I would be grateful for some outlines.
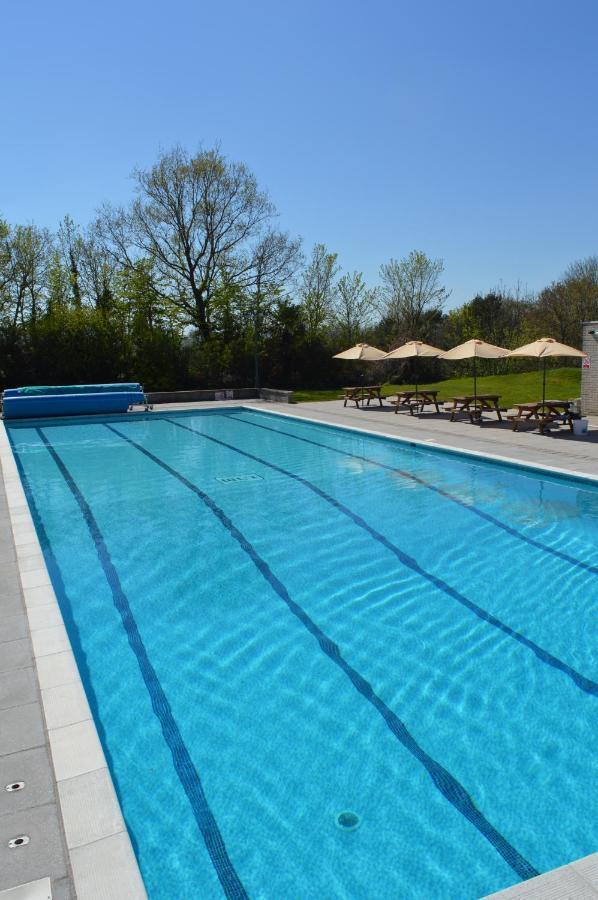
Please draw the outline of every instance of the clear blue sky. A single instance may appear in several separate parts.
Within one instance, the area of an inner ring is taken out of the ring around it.
[[[538,289],[559,276],[570,260],[598,253],[598,2],[594,0],[329,0],[223,0],[219,4],[202,0],[71,2],[4,3],[0,44],[0,214],[12,222],[31,222],[54,227],[65,213],[85,223],[102,201],[125,202],[131,194],[130,169],[151,164],[160,149],[179,143],[192,150],[218,141],[226,155],[248,163],[279,208],[282,224],[310,245],[319,240],[337,252],[344,269],[360,269],[375,284],[380,263],[416,248],[444,259],[452,306],[502,282]]]

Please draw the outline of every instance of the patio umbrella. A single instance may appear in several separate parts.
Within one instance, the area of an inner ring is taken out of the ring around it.
[[[409,341],[399,347],[391,351],[384,357],[386,360],[393,359],[401,359],[416,358],[421,357],[428,358],[439,357],[444,351],[419,341]],[[416,362],[415,367],[415,391],[418,392],[418,368]]]
[[[477,379],[476,362],[477,358],[490,359],[502,358],[509,355],[509,350],[488,343],[478,339],[472,339],[441,354],[438,358],[451,361],[468,359],[473,358],[474,398],[474,406],[476,405],[477,397]]]
[[[588,355],[577,349],[561,343],[552,338],[541,338],[536,341],[518,348],[510,352],[510,357],[532,357],[541,359],[543,362],[543,377],[542,404],[544,407],[546,394],[546,362],[549,357],[571,357],[582,358]]]
[[[359,343],[354,346],[333,356],[333,358],[349,360],[378,361],[386,357],[385,351],[380,350],[365,343]]]

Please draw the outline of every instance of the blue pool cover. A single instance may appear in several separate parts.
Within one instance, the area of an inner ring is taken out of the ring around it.
[[[26,418],[101,413],[119,413],[126,412],[130,405],[144,404],[144,394],[140,383],[118,383],[112,384],[73,385],[57,386],[37,386],[6,389],[3,394],[3,418]]]

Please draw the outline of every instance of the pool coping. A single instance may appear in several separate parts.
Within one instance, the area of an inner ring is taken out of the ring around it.
[[[113,900],[147,900],[147,894],[108,767],[37,535],[4,421],[0,425],[0,463],[17,557],[17,567],[22,587],[33,650],[33,663],[42,700],[42,708],[54,770],[60,812],[77,900],[99,900],[108,896]],[[521,470],[598,485],[598,477],[562,468],[524,462],[505,455],[457,448],[429,438],[420,440],[354,424],[342,424],[255,403],[227,402],[216,406],[259,411],[266,414],[395,441],[405,446],[510,466]],[[570,900],[598,898],[598,856],[597,852],[487,896],[486,900],[540,900],[549,896],[563,896],[565,891]],[[190,413],[217,407],[198,403],[194,408],[172,409],[172,413]],[[20,564],[24,557],[23,547],[28,559],[35,556],[38,566],[24,570]],[[147,420],[164,409],[142,414]]]
[[[376,438],[389,439],[407,446],[413,446],[430,451],[439,451],[453,456],[474,458],[481,462],[491,462],[529,471],[538,474],[546,473],[561,478],[598,485],[598,477],[587,473],[582,473],[560,467],[527,462],[505,455],[494,453],[489,453],[466,448],[462,449],[440,442],[433,438],[418,439],[410,437],[406,437],[386,431],[375,430],[365,426],[342,424],[331,421],[325,421],[304,415],[296,415],[290,412],[244,404],[244,408],[255,411],[290,419],[294,419],[321,426],[327,426],[351,432],[364,433]]]
[[[41,699],[45,730],[48,740],[69,864],[77,900],[99,900],[108,896],[113,900],[148,900],[137,861],[93,717],[91,713],[77,664],[47,568],[5,425],[3,420],[0,424],[0,461],[16,555],[17,568],[22,587],[28,625],[33,651],[33,666]],[[28,561],[26,569],[21,563],[26,557]]]

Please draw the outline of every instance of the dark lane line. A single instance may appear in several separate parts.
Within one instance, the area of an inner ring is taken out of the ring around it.
[[[392,553],[400,562],[462,605],[483,621],[494,627],[533,652],[540,661],[564,673],[583,691],[598,697],[598,684],[580,673],[561,660],[472,601],[452,587],[446,582],[425,569],[416,561],[341,502],[305,478],[264,459],[213,436],[198,431],[173,419],[164,416],[162,420],[204,439],[225,447],[252,460],[268,467],[298,482],[323,499],[346,516]]]
[[[598,566],[584,562],[528,536],[484,511],[443,489],[412,473],[368,457],[357,454],[282,430],[264,425],[229,414],[225,417],[250,427],[257,428],[281,435],[342,455],[379,467],[412,481],[432,491],[449,500],[513,536],[544,552],[548,553],[576,567],[594,574],[598,574]],[[300,419],[303,424],[312,424]],[[270,414],[257,412],[264,416]]]
[[[67,467],[40,427],[35,430],[51,455],[80,509],[94,543],[99,560],[112,593],[114,605],[119,613],[131,648],[136,658],[155,713],[158,719],[166,742],[171,752],[176,772],[189,801],[193,813],[225,895],[230,900],[250,900],[248,895],[230,860],[225,844],[204,792],[201,781],[179,729],[162,686],[149,658],[127,598],[99,527],[90,507]]]
[[[288,591],[250,542],[212,498],[170,465],[113,426],[105,424],[106,428],[139,451],[175,478],[197,496],[210,510],[249,557],[254,565],[295,617],[317,641],[322,651],[349,679],[358,692],[377,710],[394,736],[427,771],[436,787],[449,803],[473,825],[522,879],[534,877],[538,872],[483,815],[460,782],[420,746],[401,720],[375,692],[371,684],[344,659],[338,646],[328,637],[297,602],[292,599]]]

